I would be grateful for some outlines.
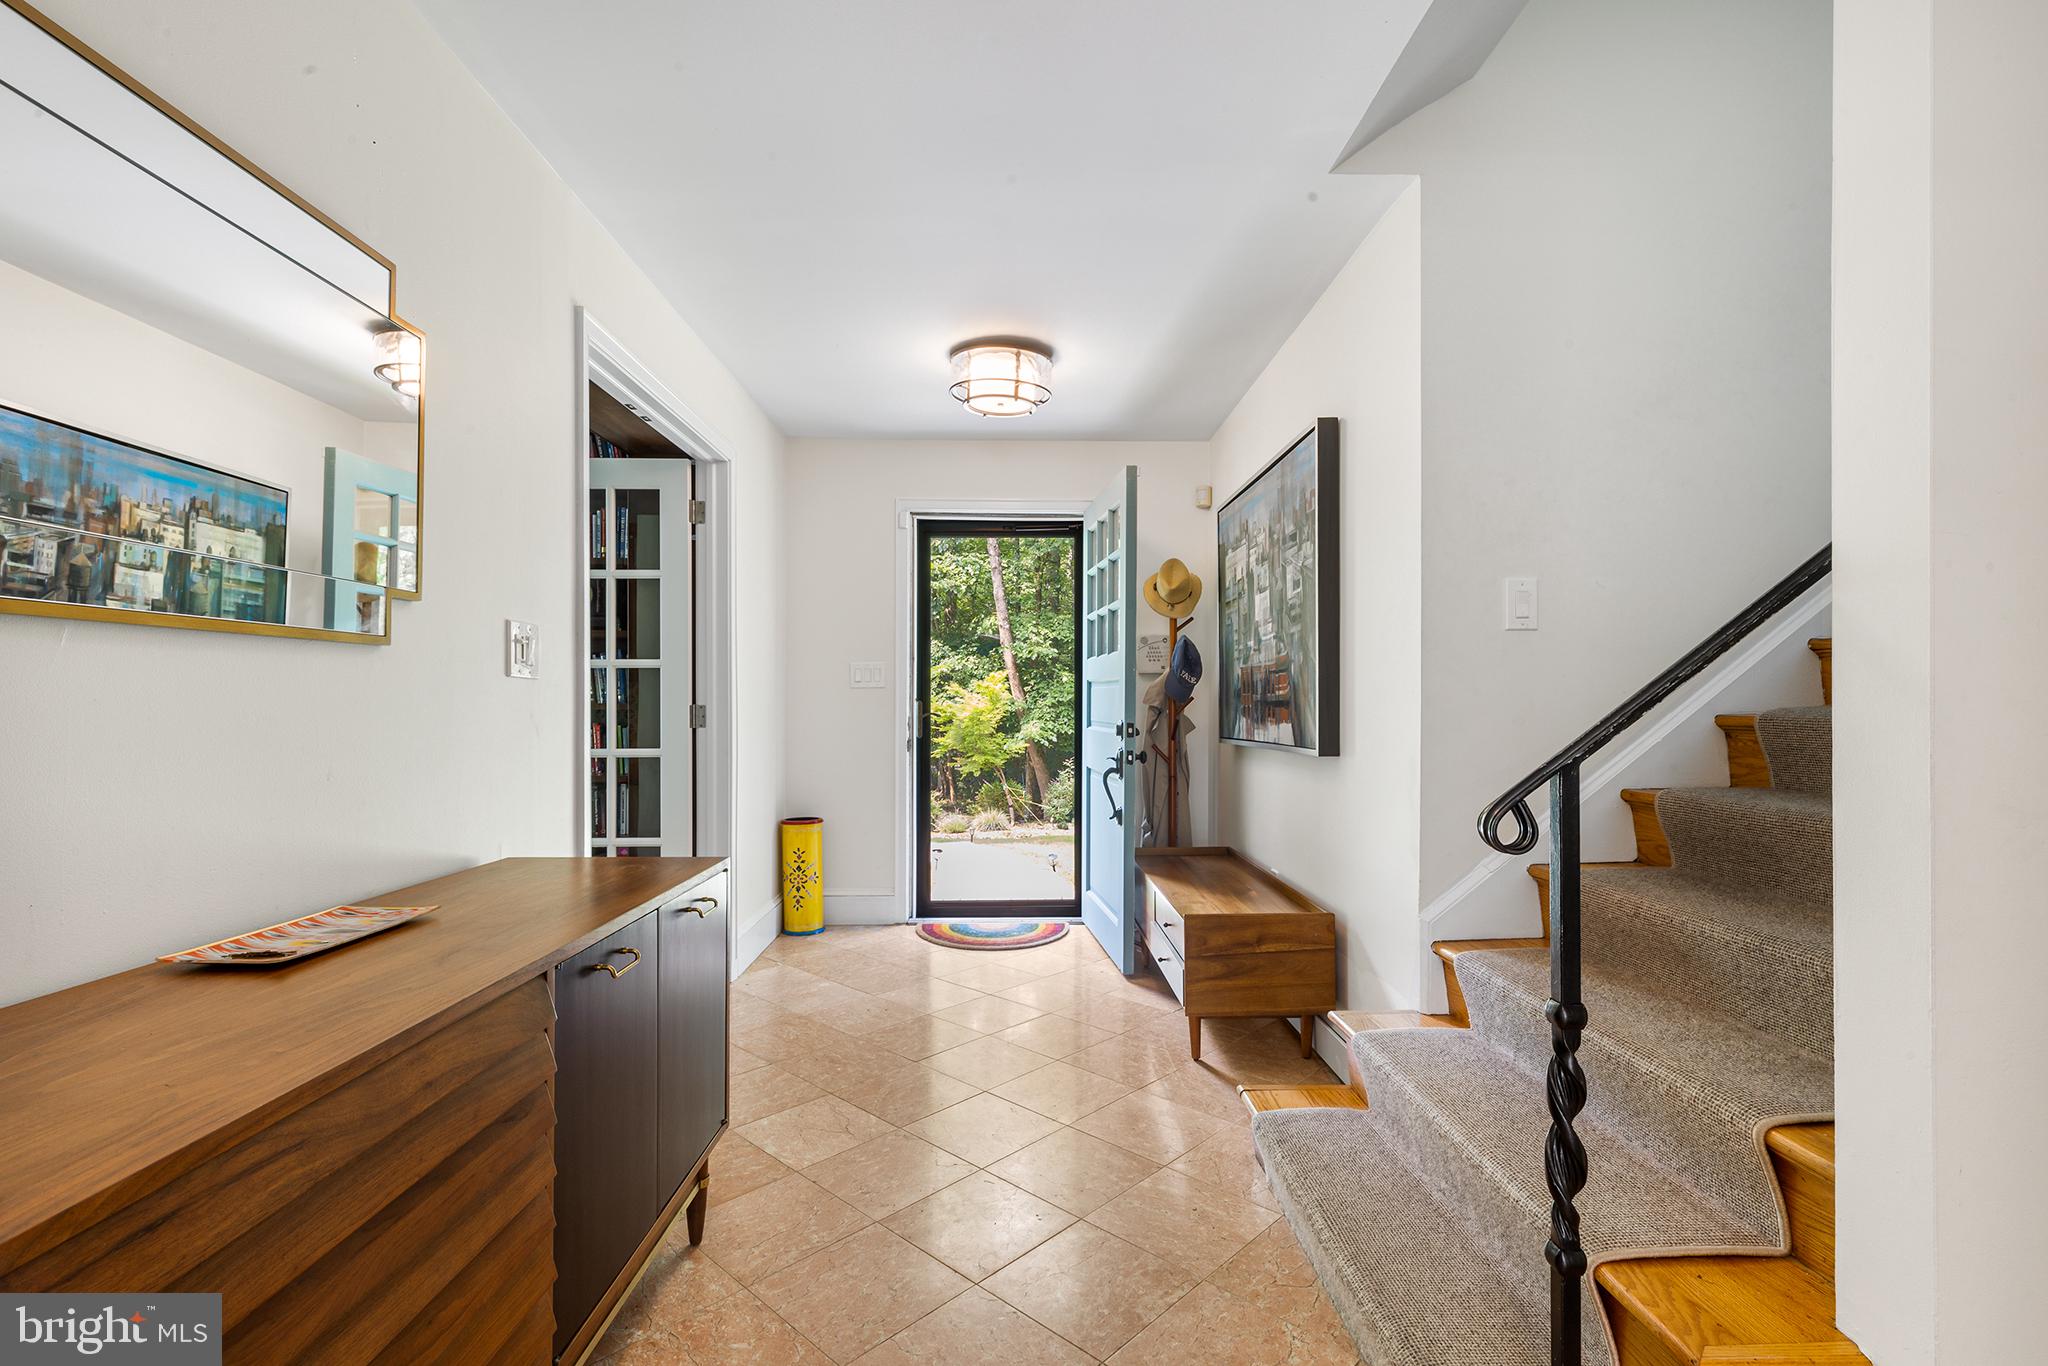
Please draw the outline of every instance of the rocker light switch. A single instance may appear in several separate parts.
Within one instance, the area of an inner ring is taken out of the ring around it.
[[[886,686],[885,664],[878,662],[855,662],[850,665],[850,687],[857,689],[880,689]]]
[[[1538,629],[1537,604],[1537,580],[1533,577],[1509,577],[1504,580],[1505,629],[1511,631],[1533,631]]]

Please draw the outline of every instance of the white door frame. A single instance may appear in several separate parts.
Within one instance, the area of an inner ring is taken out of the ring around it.
[[[915,681],[917,665],[916,580],[917,541],[916,523],[920,520],[1080,518],[1091,506],[1088,500],[923,499],[896,499],[896,624],[894,701],[904,747],[902,761],[896,766],[895,841],[898,852],[895,889],[827,894],[827,917],[838,923],[892,923],[914,919],[916,888],[916,794],[920,788],[915,740]],[[835,899],[840,903],[838,916],[833,915]]]
[[[663,436],[697,458],[697,496],[706,506],[706,521],[698,530],[694,630],[698,703],[707,708],[707,723],[697,736],[697,783],[693,798],[698,849],[725,852],[732,861],[727,893],[729,933],[736,937],[743,927],[742,865],[735,851],[736,824],[734,703],[737,695],[733,553],[733,448],[717,431],[694,413],[580,304],[575,311],[575,439],[570,461],[574,488],[568,511],[574,529],[570,562],[574,635],[565,652],[576,662],[568,681],[579,723],[574,732],[575,753],[563,770],[575,783],[573,850],[588,852],[590,823],[588,768],[589,714],[586,660],[589,631],[586,539],[589,484],[589,384],[596,381]],[[736,942],[730,959],[736,969],[741,962]]]

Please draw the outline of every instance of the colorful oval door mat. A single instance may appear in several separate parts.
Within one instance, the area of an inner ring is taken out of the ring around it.
[[[997,950],[1023,948],[1052,942],[1067,934],[1068,924],[1059,922],[1004,921],[959,921],[955,922],[931,922],[920,924],[917,931],[920,937],[938,944],[967,949]]]

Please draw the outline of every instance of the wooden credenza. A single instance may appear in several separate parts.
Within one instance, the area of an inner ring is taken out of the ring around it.
[[[1225,848],[1140,849],[1137,854],[1144,901],[1143,939],[1151,957],[1183,1006],[1188,1021],[1191,1058],[1200,1059],[1202,1018],[1290,1016],[1300,1020],[1302,1056],[1312,1054],[1314,1016],[1336,1008],[1336,929],[1334,916],[1276,877]]]
[[[261,970],[147,966],[0,1010],[0,1289],[16,1291],[208,1291],[222,1294],[224,1360],[237,1363],[546,1363],[584,1353],[670,1222],[686,1211],[692,1236],[701,1235],[711,1147],[726,1125],[727,917],[724,864],[717,859],[511,859],[360,901],[441,906],[422,920],[298,964]]]

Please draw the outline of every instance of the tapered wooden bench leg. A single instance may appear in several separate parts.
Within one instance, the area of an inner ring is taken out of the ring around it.
[[[1304,1059],[1314,1056],[1313,1036],[1314,1015],[1303,1015],[1301,1019],[1300,1046],[1301,1055]]]
[[[1201,1038],[1199,1017],[1189,1015],[1188,1020],[1190,1047],[1190,1054],[1192,1059],[1199,1060],[1201,1055]]]
[[[697,1190],[686,1208],[685,1215],[688,1240],[691,1246],[700,1245],[704,1234],[708,1206],[710,1173],[707,1161]]]

